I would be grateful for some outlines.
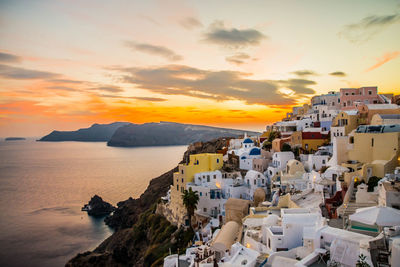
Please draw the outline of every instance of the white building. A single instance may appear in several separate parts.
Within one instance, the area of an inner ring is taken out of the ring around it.
[[[279,172],[285,169],[288,162],[290,160],[295,158],[293,152],[289,151],[290,152],[275,152],[272,157],[272,162],[265,173],[267,177],[271,178],[274,176],[279,174]]]

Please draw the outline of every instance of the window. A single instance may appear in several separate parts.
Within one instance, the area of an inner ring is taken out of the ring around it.
[[[179,185],[177,185],[177,191],[179,191]]]
[[[207,182],[210,182],[210,175],[207,175]]]
[[[184,189],[185,188],[181,187],[181,193],[184,193]]]
[[[262,184],[264,184],[264,179],[262,179]]]
[[[200,196],[202,196],[202,192],[200,192]]]
[[[346,103],[343,103],[343,106],[346,107]]]
[[[322,164],[325,164],[326,163],[325,160],[322,160]]]
[[[371,141],[371,145],[373,148],[374,144],[374,138],[372,138]]]
[[[215,160],[218,162],[216,163],[219,163],[219,159]]]
[[[355,95],[354,91],[352,94],[353,95]]]
[[[207,212],[207,208],[203,208],[203,212]]]
[[[248,186],[250,183],[248,178],[247,181]]]
[[[345,93],[346,97],[348,94],[349,93]]]
[[[184,183],[184,178],[182,178],[182,183]]]
[[[256,185],[256,180],[254,180],[254,185]]]
[[[354,144],[354,136],[351,136],[349,142],[351,143],[349,144]]]
[[[271,248],[271,241],[269,237],[268,240],[268,247]]]
[[[370,89],[368,92],[369,95],[372,95],[372,91]]]
[[[182,168],[181,173],[182,174],[184,174],[184,170]]]
[[[214,173],[213,178],[216,179],[216,175]]]

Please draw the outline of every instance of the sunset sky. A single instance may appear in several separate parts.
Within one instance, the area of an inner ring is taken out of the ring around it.
[[[380,93],[400,93],[400,1],[337,0],[333,1],[231,1],[105,1],[40,1],[0,0],[0,136],[42,136],[53,130],[73,130],[96,123],[107,123],[115,121],[127,121],[136,123],[170,121],[256,130],[262,131],[268,123],[281,119],[293,105],[307,103],[312,96],[345,87],[377,86]]]

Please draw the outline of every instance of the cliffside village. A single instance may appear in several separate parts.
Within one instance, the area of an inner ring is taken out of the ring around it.
[[[225,148],[220,153],[191,155],[186,164],[180,164],[178,172],[174,173],[173,185],[156,210],[174,224],[186,227],[194,226],[195,239],[183,255],[168,255],[164,260],[164,267],[183,266],[209,267],[217,266],[400,266],[400,115],[399,96],[378,93],[378,87],[362,87],[358,88],[343,88],[339,91],[313,97],[310,104],[294,108],[283,120],[267,126],[265,131],[259,136],[245,136],[239,139],[227,139]],[[198,200],[193,216],[189,216],[182,197],[186,189],[197,192]]]

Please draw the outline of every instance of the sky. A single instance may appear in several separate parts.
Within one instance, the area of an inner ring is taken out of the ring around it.
[[[261,131],[268,124],[281,119],[293,106],[308,103],[312,96],[350,87],[378,86],[378,92],[400,94],[400,1],[339,0],[331,1],[310,0],[296,1],[250,1],[179,1],[88,0],[82,1],[38,1],[0,0],[0,136],[42,136],[54,130],[73,130],[93,124],[126,121],[136,123],[167,121],[208,125]]]

